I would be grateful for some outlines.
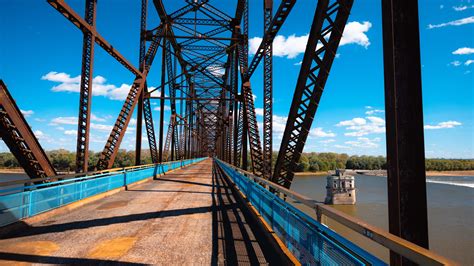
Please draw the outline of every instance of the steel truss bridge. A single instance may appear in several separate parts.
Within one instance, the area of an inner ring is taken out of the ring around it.
[[[312,24],[308,25],[309,37],[294,91],[293,98],[276,163],[272,165],[272,118],[273,102],[272,43],[296,4],[296,0],[264,0],[259,4],[263,10],[262,40],[255,54],[249,56],[249,0],[228,1],[236,6],[231,14],[217,8],[212,0],[183,0],[178,10],[168,10],[162,0],[141,0],[139,61],[134,64],[103,37],[96,27],[97,0],[85,0],[85,16],[78,15],[64,0],[46,0],[48,4],[83,33],[83,45],[79,104],[75,178],[90,176],[89,168],[95,170],[92,174],[115,173],[112,166],[133,114],[137,112],[136,147],[136,165],[141,168],[142,134],[144,126],[153,164],[160,165],[177,161],[189,163],[197,158],[214,157],[218,167],[213,169],[215,175],[250,177],[278,197],[284,195],[311,204],[309,200],[288,190],[291,186],[296,168],[313,122],[354,1],[350,0],[318,0]],[[389,243],[407,240],[428,249],[428,235],[424,160],[423,123],[417,1],[382,0],[388,171],[388,186],[390,233],[382,236],[366,228],[360,232],[373,239],[379,237],[401,237]],[[95,49],[100,47],[135,76],[128,94],[102,151],[97,166],[88,165],[94,60]],[[7,85],[1,82],[0,107],[0,135],[35,184],[45,184],[66,180],[71,177],[58,176],[7,89]],[[251,79],[256,75],[263,75],[263,128],[258,128]],[[412,243],[401,242],[392,247],[391,264],[408,264],[406,257],[415,258],[397,247],[401,243],[408,246]],[[156,63],[161,65],[161,84],[156,88],[148,88],[147,79],[152,68]],[[158,133],[155,129],[151,101],[158,101],[160,106]],[[324,207],[316,207],[318,215],[339,216]],[[147,25],[147,16],[159,16],[159,24]],[[171,117],[164,117],[165,103],[170,104]],[[361,225],[341,219],[341,221],[353,229]],[[232,179],[242,189],[239,185],[244,179]],[[260,64],[264,73],[255,73]],[[386,240],[375,239],[379,243]]]

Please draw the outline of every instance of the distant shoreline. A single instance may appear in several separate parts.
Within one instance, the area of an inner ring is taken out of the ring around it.
[[[463,171],[428,171],[426,172],[426,176],[474,176],[474,170],[467,170]],[[371,176],[386,176],[386,171],[384,170],[347,170],[346,173],[352,175],[357,174],[361,174]],[[295,176],[324,176],[329,174],[329,172],[327,171],[318,171],[316,172],[297,172],[296,171]]]
[[[21,168],[0,168],[0,174],[26,174],[24,170]],[[74,174],[74,172],[70,171],[72,172],[61,171],[57,171],[58,174]]]
[[[0,168],[0,173],[4,174],[9,173],[19,173],[17,174],[25,173],[25,171],[21,168]]]
[[[474,170],[467,170],[463,171],[427,171],[426,174],[428,176],[474,176]],[[358,174],[362,174],[372,176],[386,176],[386,170],[347,170],[346,174],[352,174],[350,175]],[[296,172],[294,176],[325,176],[330,173],[327,171],[318,171],[314,172]],[[0,168],[0,174],[25,174],[24,170],[21,168]]]

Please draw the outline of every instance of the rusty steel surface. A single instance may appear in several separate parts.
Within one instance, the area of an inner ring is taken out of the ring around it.
[[[17,159],[22,167],[31,179],[55,176],[56,172],[44,151],[24,117],[23,115],[10,94],[6,86],[2,80],[0,80],[0,137],[6,144]]]
[[[272,42],[283,26],[297,0],[282,0],[273,15],[273,0],[263,0],[263,31],[262,40],[249,65],[249,0],[237,0],[225,7],[216,0],[183,0],[175,10],[166,10],[171,0],[141,0],[140,32],[137,68],[110,44],[95,28],[97,0],[86,0],[85,17],[81,17],[63,0],[45,0],[56,10],[83,33],[83,42],[78,124],[76,172],[88,172],[88,157],[94,53],[94,47],[97,43],[111,56],[133,74],[135,78],[96,165],[97,170],[111,169],[133,114],[137,109],[136,165],[141,164],[142,130],[144,121],[152,162],[157,163],[166,160],[214,156],[245,170],[249,168],[249,157],[253,173],[286,188],[290,187],[330,73],[333,61],[353,4],[353,0],[318,0],[306,47],[276,163],[272,171],[272,141],[273,90],[279,85],[272,82]],[[382,0],[383,40],[384,46],[385,90],[389,212],[391,232],[423,246],[428,247],[426,212],[426,189],[424,167],[423,122],[417,1]],[[0,124],[2,138],[30,177],[39,180],[56,175],[55,171],[30,128],[1,81]],[[254,91],[250,81],[263,58],[263,147],[255,110]],[[147,78],[155,58],[161,52],[161,59],[160,87],[148,90]],[[159,136],[155,137],[152,103],[159,99]],[[393,254],[392,264],[403,264],[403,259]],[[164,113],[168,102],[172,115],[165,121]],[[151,15],[160,20],[149,26],[146,21],[153,21]],[[151,95],[159,90],[161,95]]]
[[[95,37],[91,32],[84,32],[83,41],[82,62],[80,88],[79,111],[77,136],[76,155],[76,172],[79,173],[88,171],[89,148],[89,134],[90,128],[92,91],[94,51]],[[91,26],[95,28],[96,12],[96,0],[86,0],[85,7],[85,21]]]
[[[287,122],[281,144],[273,175],[271,180],[276,183],[288,188],[290,187],[293,179],[295,169],[298,163],[317,110],[334,58],[353,4],[353,0],[323,0],[318,2],[310,32],[297,83]]]
[[[108,42],[96,31],[94,27],[90,25],[78,14],[68,5],[66,4],[64,0],[47,0],[48,3],[59,12],[67,19],[71,22],[82,31],[93,35],[96,43],[100,46],[126,68],[134,74],[140,76],[143,74],[135,67]]]
[[[265,264],[275,261],[276,254],[282,254],[278,250],[270,249],[264,240],[252,217],[247,214],[248,210],[239,202],[226,181],[221,175],[213,174],[212,160],[208,159],[200,163],[168,173],[155,180],[130,187],[129,189],[87,204],[79,208],[59,213],[28,225],[24,228],[1,237],[0,242],[0,264],[24,262],[56,264],[60,263],[73,264],[77,263],[96,264],[173,264],[178,265],[201,264]]]
[[[420,47],[418,23],[418,6],[416,2],[407,2],[395,0],[384,0],[382,5],[383,19],[384,62],[385,80],[385,95],[387,162],[387,175],[389,218],[389,229],[391,233],[418,245],[428,249],[429,245],[428,236],[428,226],[424,139]],[[392,251],[389,262],[394,265],[415,265]]]
[[[263,155],[263,168],[264,178],[269,179],[271,178],[272,154],[273,135],[272,133],[273,127],[273,62],[272,58],[273,54],[273,48],[272,41],[262,42],[265,44],[264,49],[263,84]],[[264,35],[270,29],[273,15],[273,0],[265,0],[263,5],[264,15],[263,17],[264,21]],[[267,40],[268,38],[263,37]]]

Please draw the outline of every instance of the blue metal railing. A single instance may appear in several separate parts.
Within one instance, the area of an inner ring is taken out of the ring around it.
[[[0,226],[4,226],[25,218],[33,216],[74,202],[118,188],[158,175],[168,172],[168,171],[204,160],[206,158],[200,158],[171,162],[134,168],[127,168],[109,172],[85,176],[47,183],[17,187],[0,190]]]
[[[218,160],[215,160],[228,177],[232,180],[249,201],[283,242],[292,254],[304,265],[386,265],[385,263],[369,253],[341,236],[293,206],[283,200],[258,183],[226,164]]]

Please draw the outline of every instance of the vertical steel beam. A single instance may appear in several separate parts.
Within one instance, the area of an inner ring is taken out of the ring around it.
[[[144,93],[142,92],[139,97],[137,105],[137,118],[136,133],[135,154],[135,165],[138,165],[137,166],[141,164],[141,150],[142,140],[141,142],[142,136],[143,113],[144,103],[143,105],[144,97]]]
[[[242,163],[241,168],[245,170],[248,170],[248,134],[247,136],[248,129],[248,125],[247,112],[245,104],[245,101],[241,101],[241,105],[243,105],[242,109],[241,109],[243,113],[242,120],[242,144],[241,142],[242,148],[242,153],[241,151],[242,157]]]
[[[76,172],[88,172],[89,143],[89,138],[92,92],[93,70],[94,47],[95,37],[91,32],[84,32],[83,41],[82,66],[81,71],[80,97],[79,108],[78,128],[77,135],[76,160]],[[85,20],[90,26],[95,27],[96,11],[96,0],[86,0],[85,9]]]
[[[160,110],[160,115],[159,146],[159,163],[163,162],[163,142],[164,126],[164,122],[165,94],[164,87],[165,89],[166,79],[166,42],[167,42],[166,38],[163,38],[162,52],[161,73],[161,89]],[[163,33],[166,34],[167,32],[167,27],[165,24]]]
[[[233,148],[233,163],[236,167],[240,165],[240,158],[238,155],[240,147],[238,147],[238,142],[239,142],[238,138],[239,134],[239,123],[242,123],[242,121],[239,122],[238,107],[238,96],[237,98],[238,92],[238,60],[237,49],[234,49],[234,51],[232,55],[233,57],[232,63],[233,65],[233,70],[231,74],[232,76],[233,74],[233,84],[232,84],[234,99],[234,105],[233,122],[234,120],[233,129],[234,130],[233,137],[234,138],[233,143],[234,147]]]
[[[273,99],[272,92],[272,88],[273,84],[272,79],[272,42],[261,41],[265,43],[264,52],[264,65],[263,69],[264,73],[263,84],[263,152],[262,156],[263,158],[263,177],[267,179],[271,178],[272,164],[272,108],[273,110],[272,103]],[[268,31],[272,21],[273,9],[273,0],[264,0],[264,35]]]
[[[389,228],[390,233],[401,237],[420,246],[428,248],[428,233],[424,141],[421,74],[418,9],[418,1],[388,0],[382,0],[383,43],[384,53],[386,129],[386,139],[387,149]],[[414,265],[393,252],[391,252],[391,265]]]
[[[146,30],[147,8],[148,0],[142,0],[141,3],[140,31],[139,58],[139,69],[142,73],[144,69],[146,50],[146,41],[145,34]],[[140,165],[141,163],[142,127],[143,118],[144,98],[145,93],[142,92],[139,97],[137,105],[137,118],[136,135],[135,158],[135,165]]]

